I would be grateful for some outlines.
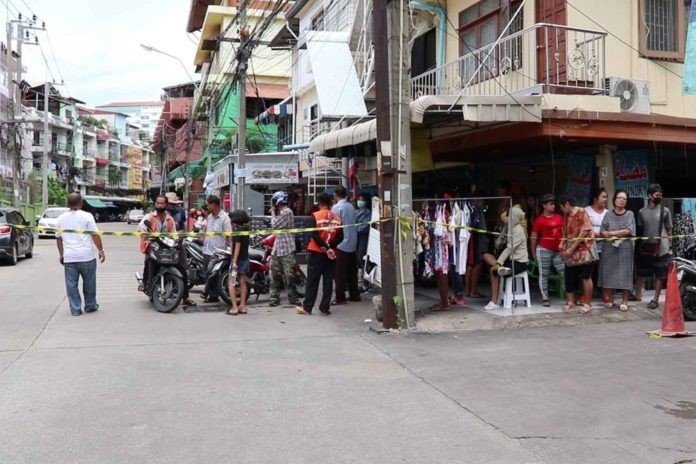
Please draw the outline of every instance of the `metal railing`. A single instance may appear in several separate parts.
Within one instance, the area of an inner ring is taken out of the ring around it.
[[[411,79],[412,98],[416,99],[423,96],[452,95],[495,96],[511,93],[539,93],[538,87],[543,86],[542,92],[605,94],[604,83],[606,71],[605,40],[607,33],[599,31],[545,23],[538,23],[526,29],[509,35],[496,44],[491,44],[470,52],[453,61]]]

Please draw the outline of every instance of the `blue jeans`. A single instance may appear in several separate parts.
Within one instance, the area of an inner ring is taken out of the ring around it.
[[[80,293],[78,287],[80,275],[82,277],[83,283],[83,291],[85,302],[85,311],[93,310],[97,308],[96,293],[97,288],[96,281],[97,261],[95,259],[87,262],[65,263],[64,266],[65,280],[68,299],[71,313],[80,313],[82,310],[82,302]]]

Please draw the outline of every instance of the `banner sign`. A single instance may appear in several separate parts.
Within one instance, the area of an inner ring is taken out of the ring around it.
[[[692,2],[689,16],[688,27],[688,32],[686,41],[683,86],[683,95],[692,95],[696,94],[696,2]]]
[[[299,183],[299,171],[297,162],[292,162],[288,163],[245,163],[246,183],[250,185],[254,184],[258,185],[277,184],[295,184]],[[238,180],[235,177],[235,182]]]
[[[647,152],[642,150],[637,150],[633,151],[622,151],[614,153],[614,164],[615,186],[617,190],[622,189],[627,192],[629,198],[646,198],[649,182],[649,169]]]
[[[589,200],[591,193],[593,173],[595,164],[595,159],[591,156],[569,154],[569,174],[566,187],[566,192],[574,198],[578,206],[585,206]]]

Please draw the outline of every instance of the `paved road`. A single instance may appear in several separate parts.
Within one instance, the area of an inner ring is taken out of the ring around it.
[[[643,335],[655,322],[632,322],[594,326],[483,332],[463,335],[377,335],[366,330],[363,320],[371,314],[368,305],[339,308],[332,317],[300,317],[287,308],[255,307],[248,316],[231,318],[213,310],[190,313],[157,314],[136,290],[132,275],[142,264],[132,238],[106,238],[107,262],[99,271],[100,312],[76,318],[70,316],[64,296],[62,274],[53,240],[37,242],[35,258],[0,270],[0,463],[189,463],[193,462],[288,463],[411,463],[673,463],[696,458],[696,339],[652,340]],[[129,230],[126,225],[110,225],[110,229]]]

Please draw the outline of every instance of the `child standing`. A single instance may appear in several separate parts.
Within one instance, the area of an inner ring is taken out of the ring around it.
[[[226,314],[235,316],[239,314],[247,314],[246,304],[248,297],[248,292],[247,275],[249,271],[249,234],[232,236],[232,256],[230,274],[228,281],[229,289],[232,302],[232,307]],[[232,225],[233,232],[249,232],[248,224],[250,219],[247,213],[242,210],[236,210],[229,214]],[[237,283],[240,291],[240,297],[238,303],[237,296]]]

